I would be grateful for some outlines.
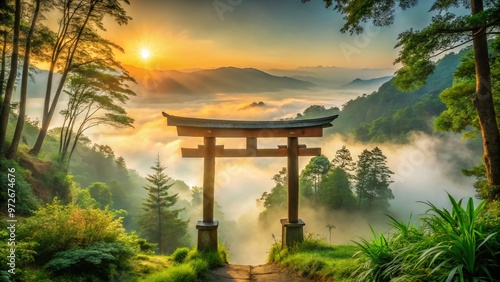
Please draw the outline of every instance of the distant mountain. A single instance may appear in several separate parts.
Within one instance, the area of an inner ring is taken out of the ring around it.
[[[392,79],[393,76],[386,76],[377,78],[369,79],[363,79],[357,78],[347,84],[342,86],[341,88],[344,89],[377,89],[383,84],[388,81]]]
[[[340,87],[348,83],[357,78],[365,80],[370,79],[393,75],[395,70],[391,68],[372,68],[374,69],[366,68],[361,69],[353,68],[348,68],[333,66],[314,66],[310,67],[305,66],[293,69],[269,69],[265,71],[272,75],[281,76],[285,76],[311,82],[321,87],[334,88]]]
[[[198,70],[186,72],[171,70],[164,71],[160,70],[148,70],[126,65],[126,68],[142,87],[150,93],[161,94],[201,94],[224,93],[250,93],[276,91],[289,89],[293,90],[308,89],[316,86],[314,83],[284,76],[275,76],[259,70],[252,68],[221,67],[216,69]]]

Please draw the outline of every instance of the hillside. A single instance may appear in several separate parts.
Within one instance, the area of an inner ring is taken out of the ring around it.
[[[222,67],[217,69],[197,70],[190,72],[186,72],[171,70],[148,70],[130,66],[125,67],[130,73],[146,91],[152,94],[202,94],[225,93],[245,93],[268,92],[283,90],[296,90],[314,88],[315,84],[297,79],[284,76],[275,76],[253,68]]]
[[[377,89],[383,84],[391,80],[393,76],[383,76],[385,77],[381,77],[370,79],[365,79],[357,78],[346,84],[341,87],[343,89],[363,89],[367,90],[372,89]]]
[[[375,92],[363,95],[351,100],[344,104],[338,119],[335,120],[334,126],[326,130],[329,133],[352,134],[356,139],[366,142],[372,141],[377,142],[391,141],[406,142],[407,133],[414,131],[433,132],[433,119],[445,109],[445,105],[439,100],[439,94],[445,89],[451,86],[453,81],[453,73],[460,63],[462,58],[469,49],[465,49],[457,53],[449,54],[437,61],[435,71],[427,80],[424,86],[414,91],[408,92],[401,92],[393,83],[394,78],[385,83]]]

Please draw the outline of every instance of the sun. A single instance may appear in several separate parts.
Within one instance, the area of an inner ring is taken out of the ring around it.
[[[142,50],[141,48],[140,55],[143,60],[148,60],[150,58],[151,54],[149,49],[143,48]]]

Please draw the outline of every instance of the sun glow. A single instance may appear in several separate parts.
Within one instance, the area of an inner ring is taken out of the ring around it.
[[[150,49],[147,49],[143,48],[142,50],[141,48],[140,55],[143,60],[148,60],[150,58],[151,54],[149,50]]]

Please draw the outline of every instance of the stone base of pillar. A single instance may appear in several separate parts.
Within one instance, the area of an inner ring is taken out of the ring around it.
[[[281,219],[282,229],[282,247],[285,248],[294,244],[295,243],[302,242],[304,239],[303,230],[303,226],[306,224],[300,219],[299,218],[297,223],[291,223],[286,219]]]
[[[198,230],[198,242],[197,249],[200,251],[218,251],[218,244],[217,231],[219,222],[216,219],[212,222],[198,221],[196,227]]]

